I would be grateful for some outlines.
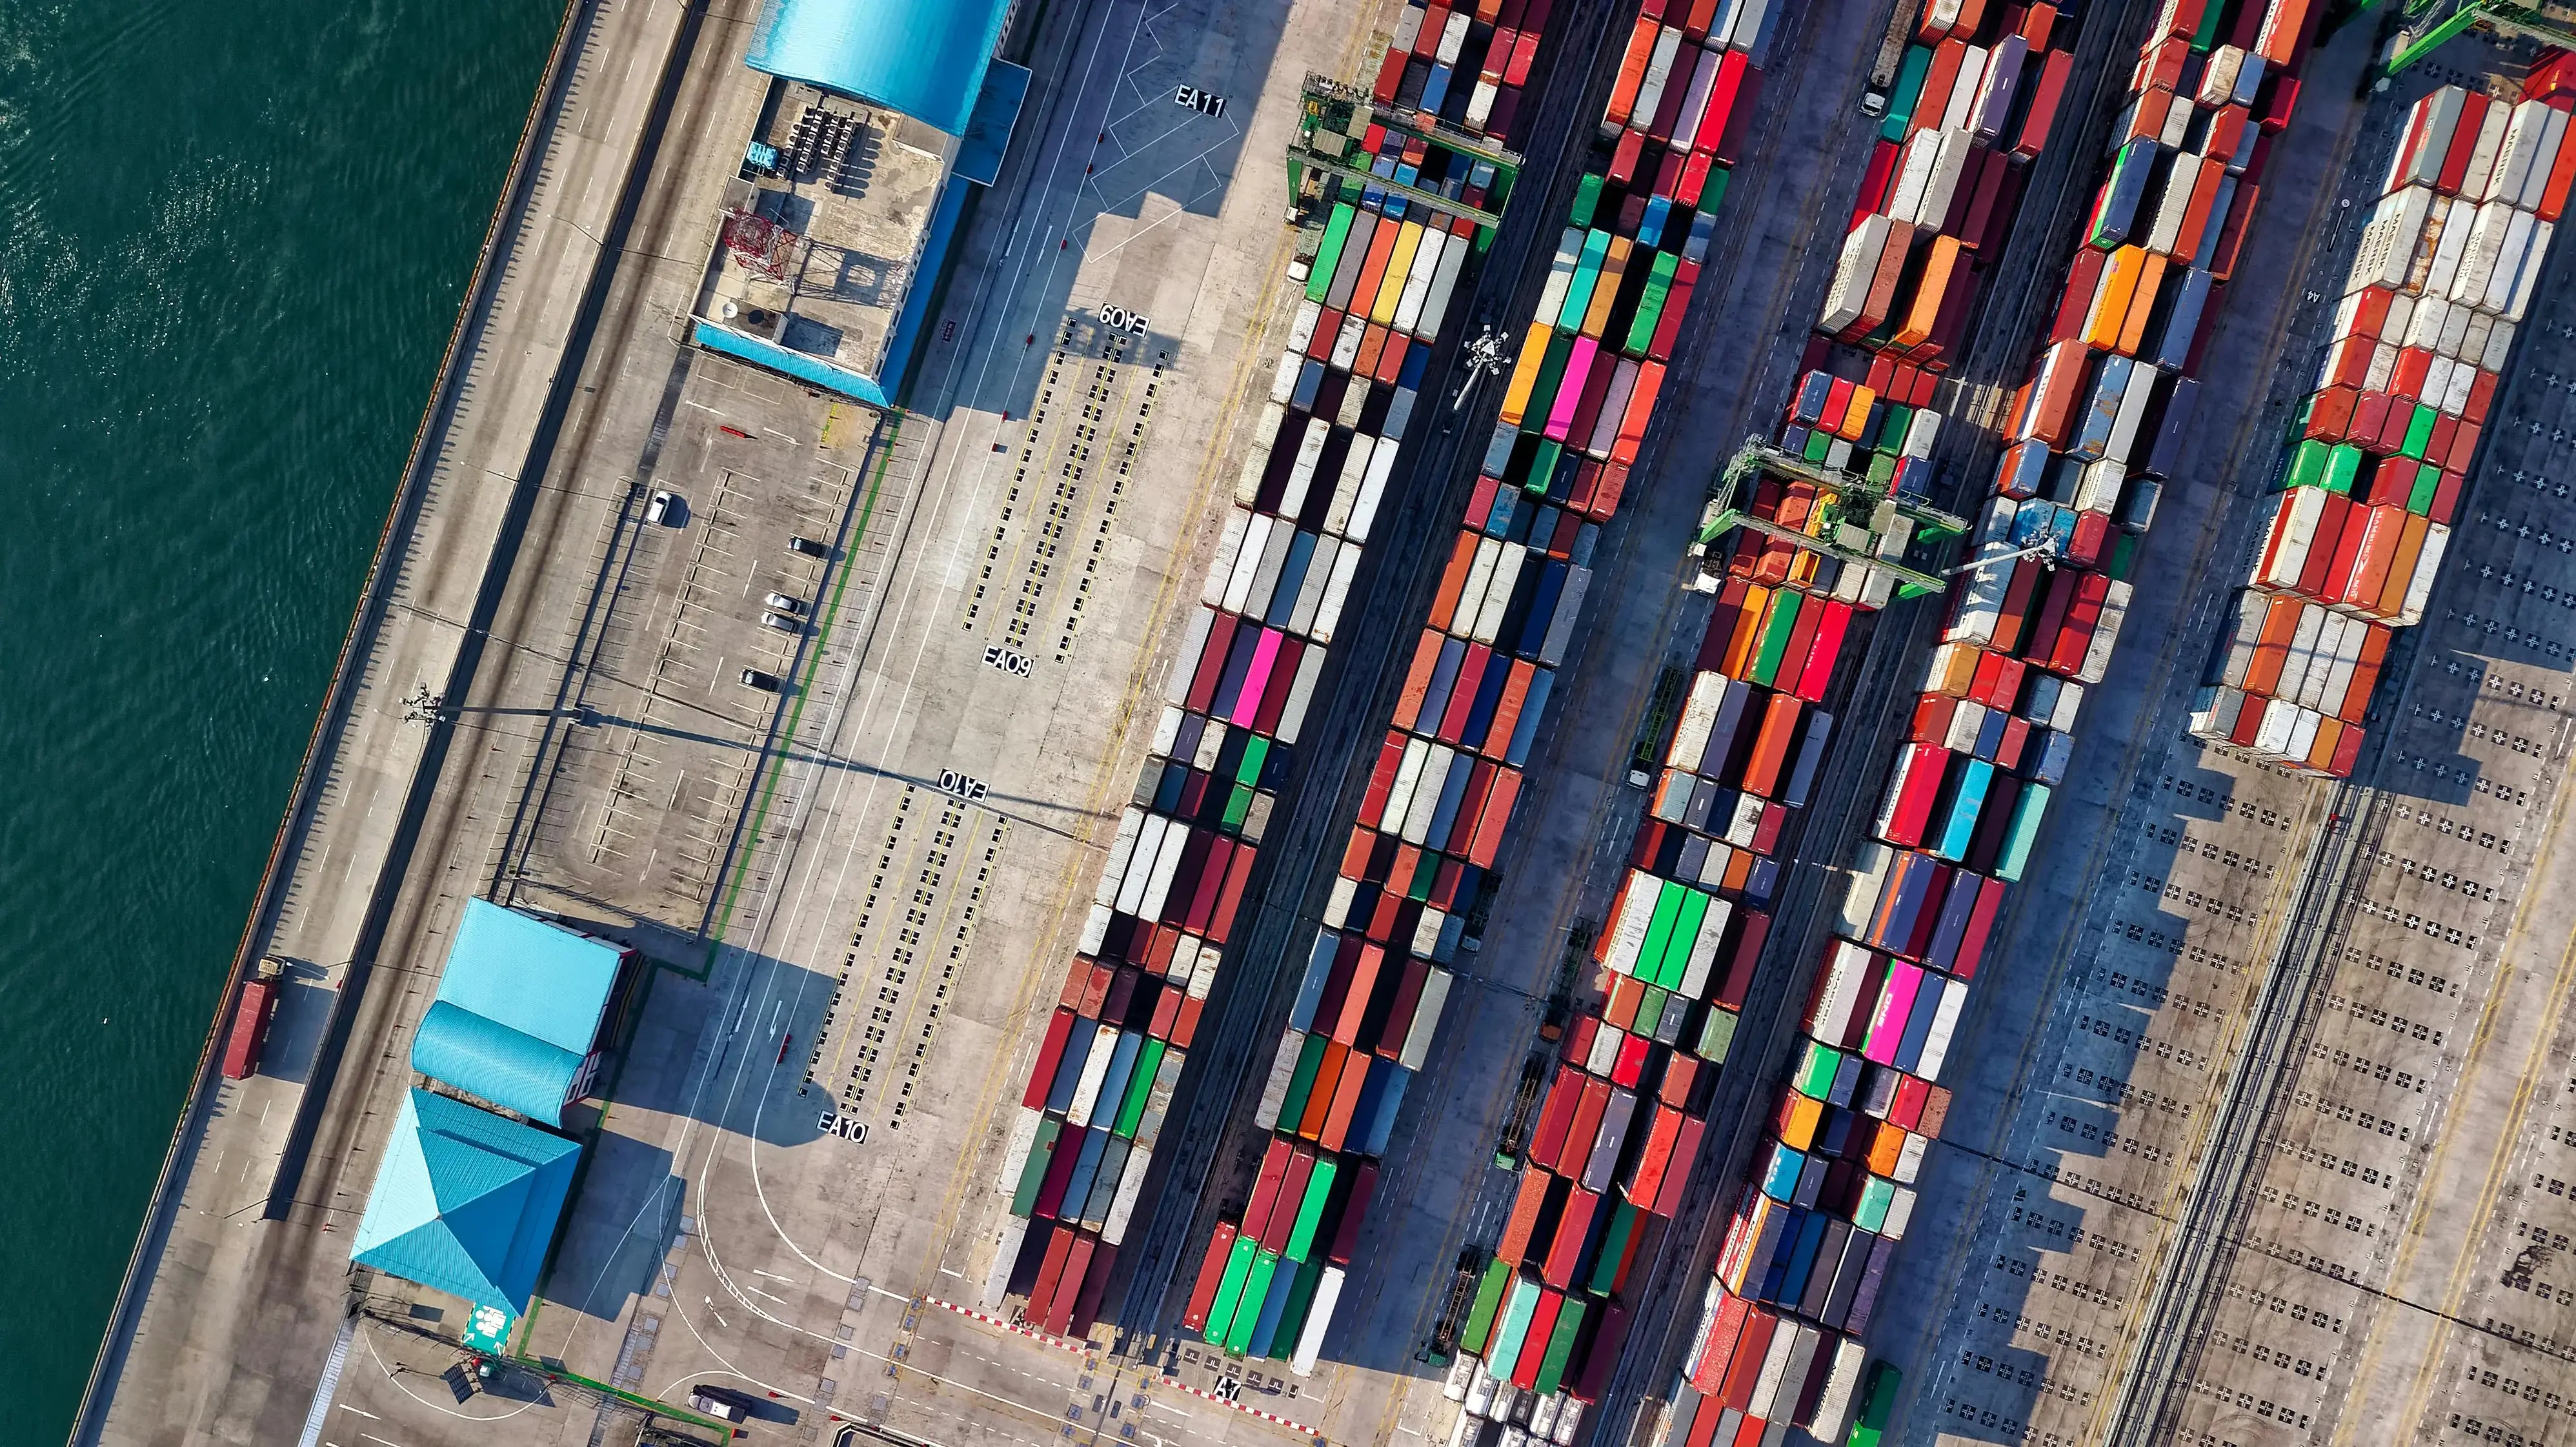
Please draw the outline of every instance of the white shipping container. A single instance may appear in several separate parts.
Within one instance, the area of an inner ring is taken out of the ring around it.
[[[2501,313],[2505,319],[2518,323],[2523,319],[2538,284],[2554,227],[2554,223],[2539,221],[2534,223],[2531,239],[2524,263],[2520,267],[2510,301]]]
[[[1273,1068],[1266,1080],[1263,1092],[1256,1109],[1256,1124],[1263,1130],[1274,1130],[1306,1038],[1305,1032],[1291,1028],[1284,1031],[1274,1058]]]
[[[1085,1061],[1065,1117],[1068,1124],[1087,1127],[1121,1035],[1115,1027],[1103,1025],[1094,1032]]]
[[[1398,1064],[1408,1071],[1419,1072],[1425,1064],[1454,976],[1447,970],[1435,968],[1428,972],[1412,1021],[1399,1052]]]
[[[1975,137],[1966,131],[1943,132],[1920,202],[1920,225],[1937,228],[1948,216],[1968,162],[1974,154]]]
[[[1343,1287],[1345,1273],[1340,1267],[1327,1266],[1317,1287],[1290,1363],[1292,1373],[1301,1377],[1311,1376],[1316,1368],[1325,1334],[1329,1327]],[[1462,18],[1472,13],[1462,10],[1458,13]]]
[[[1713,672],[1700,672],[1695,677],[1664,762],[1672,768],[1696,772],[1729,682],[1724,675]]]
[[[1991,54],[1986,47],[1967,45],[1960,61],[1956,79],[1940,118],[1939,129],[1946,131],[1964,131],[1968,129],[1977,94]],[[1919,101],[1917,115],[1924,114]]]
[[[1121,1245],[1150,1166],[1151,1150],[1147,1143],[1132,1143],[1124,1167],[1100,1232],[1102,1241],[1111,1246]]]
[[[2414,574],[2404,592],[2399,615],[2395,622],[2401,626],[2413,626],[2421,621],[2452,530],[2447,525],[2433,524],[2428,527]]]
[[[1364,311],[1345,315],[1337,335],[1330,357],[1330,365],[1347,371],[1352,369],[1369,321],[1368,317]]]
[[[2210,53],[2193,99],[2202,107],[2214,109],[2230,103],[2238,75],[2246,59],[2246,52],[2232,45],[2221,45]]]
[[[1859,937],[1866,933],[1894,855],[1888,846],[1875,840],[1863,843],[1857,861],[1850,870],[1838,921],[1840,932],[1849,937]]]
[[[2545,260],[2545,255],[2530,246],[2538,223],[2532,214],[2518,210],[2508,210],[2508,222],[2497,264],[2478,303],[2487,312],[2502,312],[2510,303],[2523,269],[2537,269]]]
[[[1583,228],[1567,227],[1563,232],[1534,317],[1552,324],[1562,313],[1572,280],[1578,268],[1586,234]]]
[[[1918,132],[1908,140],[1898,162],[1896,178],[1886,200],[1887,214],[1892,220],[1912,224],[1921,221],[1924,195],[1940,152],[1943,133],[1933,128]]]
[[[1874,213],[1864,219],[1847,235],[1817,328],[1829,334],[1845,330],[1858,319],[1890,234],[1891,221],[1887,215]]]
[[[1660,108],[1665,90],[1670,81],[1683,39],[1681,29],[1668,25],[1662,28],[1649,54],[1648,63],[1631,111],[1630,129],[1647,132]]]
[[[1604,961],[1607,968],[1624,975],[1634,975],[1638,956],[1650,927],[1652,910],[1661,887],[1658,878],[1641,870],[1631,869],[1612,928],[1612,945]]]
[[[1476,642],[1490,646],[1495,642],[1523,566],[1531,555],[1526,548],[1506,544],[1501,550],[1488,582],[1481,609],[1476,617],[1471,635]]]
[[[1841,1443],[1850,1420],[1851,1407],[1866,1359],[1866,1350],[1858,1339],[1843,1337],[1835,1345],[1820,1394],[1806,1424],[1806,1430],[1817,1442]]]
[[[2512,198],[2519,209],[2536,211],[2544,198],[2549,177],[2553,170],[2558,152],[2565,143],[2570,119],[2568,113],[2555,107],[2547,107],[2545,113],[2545,129],[2520,193]]]

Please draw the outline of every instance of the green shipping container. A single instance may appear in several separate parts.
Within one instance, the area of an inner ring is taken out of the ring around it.
[[[1250,1272],[1258,1255],[1258,1240],[1251,1236],[1238,1236],[1230,1252],[1217,1294],[1204,1329],[1204,1338],[1209,1344],[1223,1346],[1245,1291]]]
[[[1221,818],[1221,827],[1230,832],[1239,829],[1247,815],[1255,791],[1247,785],[1238,784],[1232,788]]]
[[[1713,167],[1706,180],[1696,209],[1702,214],[1715,215],[1720,209],[1730,181],[1731,169],[1723,166]]]
[[[2311,438],[2300,442],[2293,450],[2282,481],[2282,489],[2324,486],[2330,445]]]
[[[1600,172],[1590,172],[1581,179],[1570,215],[1570,225],[1590,229],[1606,179]]]
[[[1562,444],[1557,441],[1541,438],[1534,451],[1528,475],[1520,482],[1525,491],[1542,494],[1548,491],[1563,451]],[[1541,415],[1534,426],[1526,427],[1525,431],[1536,431],[1544,427],[1544,416]]]
[[[1673,253],[1657,251],[1640,295],[1635,315],[1622,345],[1622,351],[1633,357],[1643,357],[1647,352],[1668,300],[1678,258]]]
[[[2421,516],[2428,516],[2432,502],[2437,494],[2442,474],[2430,468],[2419,468],[2407,502],[2408,512]]]
[[[1543,359],[1528,402],[1521,430],[1528,433],[1543,432],[1570,357],[1574,339],[1567,332],[1555,332],[1543,353]],[[1539,490],[1544,490],[1545,482],[1534,462],[1533,477],[1539,480]]]
[[[1132,1140],[1135,1136],[1162,1061],[1169,1047],[1166,1041],[1149,1039],[1142,1049],[1126,1095],[1113,1126],[1114,1134]]]
[[[1872,452],[1864,472],[1870,482],[1882,488],[1892,484],[1897,468],[1897,457],[1885,452]]]
[[[1873,1175],[1867,1178],[1854,1217],[1854,1223],[1864,1230],[1875,1233],[1881,1229],[1892,1204],[1895,1187],[1894,1183],[1884,1178]]]
[[[1330,1043],[1328,1036],[1318,1033],[1310,1033],[1305,1036],[1281,1109],[1279,1121],[1291,1125],[1302,1118],[1308,1105],[1309,1096],[1323,1056]]]
[[[1931,48],[1918,45],[1908,47],[1903,57],[1898,74],[1890,94],[1880,133],[1883,140],[1900,144],[1907,140],[1912,117],[1919,100],[1933,56]]]
[[[1049,1164],[1053,1147],[1061,1132],[1062,1122],[1058,1118],[1050,1116],[1042,1119],[1025,1162],[1022,1174],[1015,1189],[1011,1210],[1013,1215],[1024,1218],[1031,1216]]]
[[[1661,968],[1661,959],[1670,942],[1686,890],[1677,883],[1667,880],[1662,882],[1651,914],[1646,936],[1633,967],[1635,975],[1651,985]]]
[[[1234,1311],[1223,1344],[1228,1351],[1240,1354],[1248,1350],[1256,1330],[1263,1305],[1268,1299],[1279,1262],[1279,1257],[1267,1251],[1258,1251],[1244,1282],[1238,1309]]]
[[[1304,1330],[1325,1265],[1318,1261],[1304,1263],[1295,1274],[1286,1303],[1269,1346],[1268,1358],[1280,1361],[1289,1361]]]
[[[1436,884],[1444,857],[1427,849],[1419,854],[1412,879],[1405,893],[1406,897],[1417,902],[1427,900]]]
[[[1615,1208],[1599,1249],[1599,1255],[1587,1287],[1595,1295],[1609,1295],[1618,1289],[1621,1265],[1641,1212],[1632,1203],[1622,1197]],[[1677,1160],[1676,1167],[1685,1165]]]
[[[2045,784],[2031,783],[2025,787],[2017,799],[2008,829],[2005,843],[1996,863],[1995,876],[2009,882],[2018,883],[2026,867],[2050,797],[2050,790]]]
[[[1336,203],[1332,210],[1318,252],[1311,265],[1306,286],[1307,299],[1322,303],[1328,294],[1332,277],[1353,222],[1355,214],[1354,207],[1345,203]]]
[[[1667,991],[1649,985],[1644,991],[1631,1027],[1631,1033],[1640,1036],[1651,1036],[1660,1021],[1666,1002],[1671,998]]]
[[[1580,1298],[1567,1297],[1561,1306],[1537,1376],[1534,1392],[1543,1399],[1558,1390],[1569,1362],[1587,1306]]]
[[[2359,447],[2347,443],[2337,445],[2330,450],[2325,484],[2329,492],[2348,496],[2353,492],[2366,456]]]
[[[1289,1237],[1285,1254],[1290,1260],[1302,1263],[1307,1261],[1337,1170],[1335,1160],[1319,1159],[1313,1167]]]
[[[1818,429],[1810,432],[1803,453],[1803,460],[1812,463],[1824,463],[1829,455],[1831,443],[1834,439],[1830,433]]]
[[[1711,1009],[1703,1024],[1694,1052],[1713,1064],[1723,1064],[1729,1052],[1739,1018],[1735,1012],[1720,1007]]]
[[[1765,688],[1774,687],[1777,672],[1798,619],[1804,594],[1783,589],[1774,592],[1770,615],[1752,666],[1750,682]]]
[[[1535,1280],[1515,1278],[1505,1305],[1495,1326],[1486,1363],[1487,1374],[1499,1380],[1507,1379],[1524,1345],[1526,1336],[1542,1293],[1541,1285]]]
[[[1555,325],[1559,332],[1569,334],[1578,331],[1596,289],[1611,238],[1606,231],[1593,230],[1587,233],[1574,275]]]
[[[2424,458],[2440,414],[2436,408],[2419,403],[2415,407],[2400,449],[2400,454],[2419,461]]]
[[[1458,1343],[1459,1349],[1472,1355],[1482,1355],[1505,1292],[1512,1281],[1512,1268],[1510,1263],[1498,1257],[1491,1260],[1480,1283]]]
[[[2116,539],[2103,570],[2112,580],[2127,581],[2138,545],[2138,534],[2122,532],[2115,535]]]
[[[1682,906],[1654,983],[1667,990],[1677,989],[1681,985],[1700,930],[1713,897],[1695,890],[1685,889]]]
[[[1795,1088],[1811,1098],[1822,1100],[1828,1097],[1843,1057],[1842,1052],[1810,1040],[1794,1077]]]

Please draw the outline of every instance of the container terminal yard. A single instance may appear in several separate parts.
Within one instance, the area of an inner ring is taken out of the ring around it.
[[[2571,862],[2558,846],[2576,608],[2576,310],[2553,238],[2576,177],[2576,28],[2511,7],[2338,8],[2324,0],[975,0],[573,0],[535,102],[74,1430],[77,1443],[974,1442],[1604,1444],[2576,1442]]]

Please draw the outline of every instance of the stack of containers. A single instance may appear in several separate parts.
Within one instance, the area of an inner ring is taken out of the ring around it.
[[[1408,0],[1378,71],[1372,93],[1380,103],[1429,113],[1467,131],[1502,141],[1512,137],[1528,76],[1554,0],[1462,0],[1453,4]]]
[[[2445,550],[2473,455],[2576,172],[2576,144],[2568,143],[2569,101],[2503,100],[2446,86],[2415,104],[2356,252],[2316,381],[2285,452],[2260,552],[2191,715],[2191,732],[2301,771],[2345,776],[2359,753],[2364,710],[2392,629],[2420,621]]]
[[[1554,267],[1515,364],[1480,474],[1409,665],[1257,1113],[1287,1183],[1304,1158],[1308,1191],[1328,1163],[1333,1183],[1370,1181],[1412,1074],[1427,1058],[1468,914],[1489,881],[1555,674],[1571,647],[1601,523],[1613,514],[1639,447],[1712,233],[1731,158],[1760,79],[1751,59],[1769,36],[1772,5],[1646,2],[1641,35],[1609,106],[1591,169],[1580,183]],[[1298,1262],[1256,1187],[1254,1199],[1205,1246],[1184,1323],[1226,1349],[1289,1359],[1293,1371],[1310,1370],[1338,1299],[1343,1263],[1329,1249]],[[1587,1282],[1599,1273],[1597,1234],[1635,1216],[1610,1207],[1567,1234],[1556,1287],[1534,1261],[1529,1315],[1512,1316],[1515,1351],[1489,1374],[1493,1381],[1521,1380],[1530,1399],[1589,1398],[1584,1365],[1593,1342],[1624,1331],[1624,1314],[1566,1295],[1578,1266]],[[1636,1156],[1677,1142],[1683,1104],[1665,1128],[1629,1095],[1638,1135],[1615,1132],[1601,1168],[1634,1189]],[[1340,1246],[1355,1238],[1369,1195],[1355,1184],[1318,1206]],[[1534,1343],[1525,1339],[1544,1302],[1547,1324]]]
[[[1914,1184],[1949,1104],[1939,1079],[1974,976],[2072,755],[2072,728],[2086,687],[2104,677],[2128,602],[2127,574],[2163,478],[2178,464],[2197,393],[2191,375],[2246,226],[2269,137],[2286,121],[2317,15],[2311,0],[2169,0],[2141,51],[2118,137],[2043,351],[2011,411],[2007,448],[1972,539],[1973,567],[1954,585],[1944,638],[1927,665],[1910,729],[1887,768],[1870,838],[1842,871],[1848,880],[1802,1021],[1805,1036],[1727,1228],[1665,1440],[1679,1447],[1735,1442],[1787,1330],[1860,1335],[1889,1311],[1879,1292],[1915,1205]],[[1817,349],[1783,429],[1783,442],[1821,462],[1813,436],[1848,462],[1889,418],[1848,416],[1910,394],[1882,353],[1863,363]],[[1863,1358],[1849,1341],[1819,1373],[1811,1433],[1835,1441],[1846,1425]],[[2316,665],[2315,697],[2361,684],[2363,636],[2354,635],[2350,671],[2337,683],[2342,634]]]
[[[1600,1000],[1568,1029],[1546,1091],[1537,1103],[1512,1208],[1458,1337],[1458,1397],[1475,1413],[1503,1417],[1524,1405],[1509,1385],[1486,1392],[1476,1375],[1513,1382],[1531,1347],[1513,1304],[1525,1300],[1560,1324],[1569,1312],[1601,1316],[1605,1335],[1576,1345],[1575,1403],[1591,1401],[1615,1364],[1627,1317],[1620,1300],[1646,1218],[1675,1214],[1706,1128],[1705,1113],[1766,936],[1785,822],[1810,793],[1833,735],[1834,717],[1823,709],[1856,607],[1836,586],[1859,573],[1793,550],[1737,552],[1703,638],[1689,692],[1660,740],[1662,767],[1630,850],[1630,872],[1594,945]],[[1782,1361],[1761,1393],[1755,1421],[1808,1422],[1825,1380],[1815,1354],[1842,1355],[1835,1341],[1782,1339]],[[1753,512],[1794,530],[1822,511],[1812,485],[1766,477],[1756,485]]]
[[[1244,897],[1277,792],[1291,776],[1294,747],[1413,413],[1431,347],[1480,242],[1469,223],[1345,180],[1331,202],[1275,378],[1166,693],[1147,762],[1116,835],[1058,1005],[1034,1063],[997,1185],[1012,1196],[1011,1291],[1027,1294],[1026,1319],[1054,1333],[1081,1332],[1093,1318],[1147,1171],[1157,1132]],[[1352,139],[1377,175],[1499,206],[1493,169],[1479,160],[1374,126]]]
[[[1925,7],[1912,45],[1904,55],[1818,324],[1819,332],[1911,366],[1939,369],[1960,342],[1980,276],[2003,242],[2019,200],[2027,163],[2048,145],[2071,71],[2073,25],[2053,3],[1989,5],[1988,0],[1946,0]],[[1919,406],[1909,379],[1894,400]]]

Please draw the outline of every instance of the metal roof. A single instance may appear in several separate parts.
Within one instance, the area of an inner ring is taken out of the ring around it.
[[[352,1261],[481,1304],[524,1313],[557,1226],[582,1148],[575,1142],[415,1087],[404,1098],[352,1247]]]
[[[964,135],[1008,11],[1010,0],[767,0],[751,37],[746,62],[755,69],[837,91],[899,111],[951,135]]]
[[[478,898],[469,900],[432,1004],[414,1038],[412,1068],[476,1096],[550,1124],[560,1124],[560,1109],[581,1063],[591,1050],[618,977],[623,950],[618,946]]]
[[[435,1001],[416,1032],[410,1063],[417,1072],[455,1085],[480,1098],[548,1124],[561,1125],[560,1113],[585,1058],[447,1001]]]

